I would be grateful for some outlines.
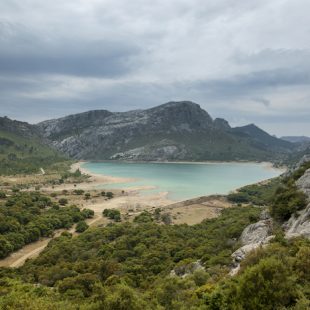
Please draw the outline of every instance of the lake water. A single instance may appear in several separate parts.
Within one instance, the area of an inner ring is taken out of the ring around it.
[[[116,162],[86,162],[82,167],[93,173],[118,177],[133,178],[137,181],[132,182],[112,184],[103,186],[106,188],[120,188],[125,189],[130,187],[143,186],[154,186],[152,190],[142,191],[146,194],[152,192],[168,192],[168,198],[175,200],[187,199],[205,195],[216,194],[226,194],[233,190],[245,185],[254,183],[277,176],[282,173],[280,170],[272,168],[266,164],[252,163],[138,163]]]

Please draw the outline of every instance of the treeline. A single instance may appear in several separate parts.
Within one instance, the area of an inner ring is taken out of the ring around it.
[[[39,238],[52,236],[54,230],[62,228],[70,228],[73,224],[93,215],[93,211],[89,210],[81,210],[74,206],[61,207],[57,204],[52,202],[50,198],[37,192],[17,192],[8,197],[2,193],[2,198],[0,202],[0,258],[4,258],[12,252],[17,250],[29,243],[39,240]]]

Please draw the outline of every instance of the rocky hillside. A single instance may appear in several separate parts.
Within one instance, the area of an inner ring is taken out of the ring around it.
[[[8,174],[25,173],[38,172],[40,167],[44,167],[48,166],[52,163],[63,160],[63,158],[58,152],[47,145],[47,141],[43,139],[37,127],[24,122],[15,121],[5,117],[0,117],[0,174]]]
[[[114,113],[104,110],[90,111],[61,118],[42,122],[37,125],[43,136],[49,140],[51,145],[73,158],[80,159],[115,159],[138,160],[246,160],[267,160],[283,157],[292,147],[292,143],[275,138],[253,125],[236,128],[231,128],[226,120],[220,119],[213,120],[207,112],[193,102],[185,101],[181,102],[171,102],[146,110],[140,110],[118,113]]]

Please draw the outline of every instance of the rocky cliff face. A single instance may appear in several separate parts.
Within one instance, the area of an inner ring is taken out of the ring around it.
[[[262,212],[260,221],[249,225],[243,231],[240,238],[241,247],[232,254],[233,263],[233,267],[231,270],[230,275],[234,275],[239,271],[240,263],[246,256],[250,252],[260,247],[268,244],[274,237],[272,234],[272,229],[273,221],[267,210]],[[282,225],[285,233],[285,238],[289,239],[292,238],[302,236],[310,239],[310,169],[308,169],[296,182],[297,187],[307,195],[309,204],[304,209],[299,211],[295,214],[293,214],[289,220]],[[289,174],[300,168],[302,164],[310,161],[310,156],[308,155],[303,157],[301,161],[297,164],[296,168],[287,173]]]
[[[286,238],[290,238],[298,236],[303,236],[310,239],[310,203],[306,206],[306,208],[300,211],[296,215],[292,215],[288,222],[284,226],[286,230]],[[299,178],[296,183],[299,189],[303,191],[307,196],[309,202],[310,202],[310,170],[309,168],[304,174],[304,175]]]
[[[259,160],[270,159],[275,153],[276,142],[283,143],[289,143],[264,134],[276,140],[267,150],[263,140],[260,144],[250,143],[253,139],[249,133],[232,130],[227,121],[220,119],[213,120],[208,113],[197,104],[186,101],[181,102],[170,102],[151,109],[114,113],[104,110],[86,112],[40,123],[37,126],[45,138],[49,139],[50,143],[59,150],[76,159],[109,159],[144,160],[200,160],[204,159],[225,160],[236,160],[240,159]]]
[[[233,263],[233,267],[229,275],[235,275],[239,271],[240,267],[240,262],[245,258],[247,254],[256,249],[267,244],[275,236],[271,235],[273,222],[268,212],[266,210],[261,213],[261,218],[258,222],[251,224],[244,229],[240,238],[240,241],[242,246],[238,249],[232,254]]]

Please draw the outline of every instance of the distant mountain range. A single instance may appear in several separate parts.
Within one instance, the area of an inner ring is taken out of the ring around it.
[[[296,148],[296,144],[270,135],[253,124],[232,128],[226,120],[218,118],[213,120],[208,113],[197,104],[187,101],[180,102],[170,102],[150,109],[116,113],[105,110],[95,110],[46,121],[33,125],[24,122],[14,121],[4,117],[0,117],[0,154],[4,157],[15,152],[20,157],[45,155],[54,156],[55,149],[71,158],[90,160],[128,160],[139,161],[176,160],[257,160],[280,161],[290,156]]]
[[[292,143],[310,143],[310,137],[304,136],[284,136],[282,137],[281,138],[281,139]]]
[[[253,124],[241,127],[231,128],[226,120],[217,118],[213,120],[208,113],[197,104],[187,101],[171,102],[149,109],[115,113],[105,110],[98,110],[66,116],[62,118],[50,120],[39,123],[35,127],[51,146],[75,159],[100,160],[139,160],[143,161],[166,160],[269,160],[282,158],[294,149],[294,144],[277,138],[270,135]]]

